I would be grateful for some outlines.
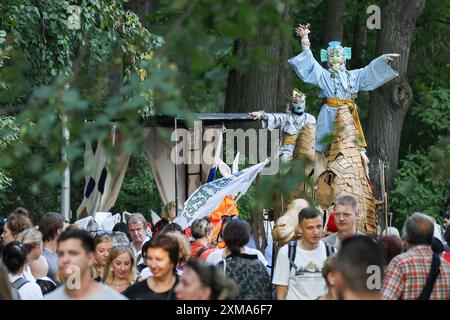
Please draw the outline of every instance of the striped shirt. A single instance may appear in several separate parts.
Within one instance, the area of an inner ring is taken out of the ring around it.
[[[392,260],[387,268],[385,278],[381,289],[382,299],[387,300],[417,300],[421,292],[424,287],[431,268],[432,254],[431,246],[419,245],[410,249],[406,252],[397,256]],[[441,258],[440,274],[438,275],[429,300],[446,300],[450,299],[450,263]]]

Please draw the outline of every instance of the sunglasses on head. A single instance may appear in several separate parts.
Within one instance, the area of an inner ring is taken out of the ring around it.
[[[218,240],[219,236],[222,237],[223,237],[223,233],[224,225],[230,222],[234,221],[238,221],[239,219],[240,218],[236,215],[231,216],[225,215],[223,216],[222,217],[222,224],[219,232],[217,238]]]
[[[113,232],[101,230],[97,230],[95,231],[91,231],[91,234],[95,237],[112,236],[116,234],[117,234],[117,232]]]
[[[232,221],[236,221],[239,220],[239,217],[236,215],[231,216],[225,215],[223,217],[222,215],[222,220],[228,222]]]
[[[131,248],[130,244],[126,243],[115,243],[114,245],[113,243],[113,248],[126,248],[131,250]]]

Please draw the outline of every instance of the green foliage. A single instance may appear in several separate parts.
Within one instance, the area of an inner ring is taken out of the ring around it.
[[[441,87],[434,90],[427,91],[419,97],[419,101],[424,103],[420,105],[416,105],[412,110],[412,114],[422,121],[426,125],[430,127],[434,131],[438,131],[444,129],[448,129],[450,126],[450,114],[449,110],[450,100],[450,89]]]
[[[395,182],[391,204],[393,209],[397,214],[397,221],[400,225],[406,217],[415,211],[420,211],[428,213],[436,217],[449,206],[449,167],[450,161],[449,156],[450,136],[449,132],[450,122],[450,79],[448,75],[450,71],[450,64],[448,58],[450,44],[447,39],[448,27],[446,20],[450,13],[449,1],[432,0],[427,2],[425,9],[419,20],[411,48],[411,53],[408,66],[408,78],[414,95],[414,99],[410,111],[405,118],[400,147],[400,163]]]
[[[418,152],[408,154],[405,159],[401,161],[401,167],[398,171],[395,180],[395,188],[392,193],[391,205],[395,209],[394,215],[396,218],[396,225],[401,226],[405,219],[414,212],[422,212],[433,216],[439,220],[441,214],[449,204],[450,194],[449,166],[450,154],[450,144],[448,140],[443,142],[442,149],[431,148],[429,154]]]
[[[0,30],[0,70],[4,67],[5,61],[5,60],[9,59],[8,51],[10,51],[12,46],[8,46],[6,43],[6,33],[4,30]],[[7,89],[7,85],[5,81],[1,79],[0,80],[0,91],[3,91]]]
[[[450,50],[450,44],[447,38],[448,32],[448,17],[450,13],[450,1],[429,0],[422,15],[420,16],[411,49],[411,53],[408,66],[408,78],[414,95],[414,99],[410,111],[406,116],[402,132],[402,137],[400,151],[400,158],[404,158],[408,152],[425,151],[432,145],[436,143],[440,135],[448,135],[450,112],[449,106],[450,102],[450,76],[450,63],[447,55]]]
[[[6,151],[9,146],[13,143],[19,138],[20,130],[15,124],[15,120],[14,117],[0,117],[0,150],[2,153]],[[11,185],[12,180],[9,176],[3,169],[0,165],[0,191]]]
[[[154,210],[158,214],[163,205],[156,186],[147,157],[144,151],[142,150],[137,152],[135,156],[130,159],[129,168],[126,173],[123,184],[116,203],[113,209],[114,212],[121,212],[125,211],[132,212],[139,212],[144,214],[149,221],[151,221],[150,214],[150,210]]]
[[[0,116],[0,151],[3,153],[14,141],[18,140],[19,133],[20,129],[16,126],[14,117]],[[0,30],[0,71],[4,66],[5,61],[9,59],[9,55],[8,54],[11,48],[6,42],[6,33],[4,30]],[[0,191],[11,185],[12,180],[0,165]],[[5,91],[8,89],[7,83],[0,78],[0,92]]]
[[[164,100],[158,107],[169,108],[178,105],[177,91],[173,86],[172,77],[177,73],[176,68],[169,68],[167,63],[161,65],[153,56],[154,49],[162,45],[162,38],[153,35],[141,25],[136,15],[123,9],[123,1],[78,1],[82,10],[81,30],[69,29],[66,24],[68,15],[65,11],[70,1],[9,1],[0,3],[0,10],[5,19],[0,20],[1,42],[10,46],[9,59],[0,70],[0,81],[7,90],[0,91],[0,104],[11,108],[15,114],[15,125],[21,130],[20,143],[11,144],[9,152],[0,158],[0,168],[11,170],[14,181],[10,188],[0,195],[0,206],[6,207],[23,202],[36,211],[59,210],[58,188],[65,165],[61,160],[61,149],[62,143],[60,114],[67,115],[71,140],[66,150],[70,163],[77,166],[71,168],[74,181],[83,178],[81,158],[85,144],[97,139],[106,140],[113,120],[122,119],[121,128],[130,139],[125,145],[131,153],[141,137],[140,122],[141,116],[155,112],[154,99]],[[95,121],[95,129],[90,131],[85,130],[85,120]],[[83,184],[74,183],[77,194],[82,195]],[[78,208],[80,197],[74,196],[72,211]],[[106,142],[107,147],[111,147],[111,142]],[[0,57],[4,56],[3,46]],[[26,167],[19,165],[29,163]]]
[[[8,188],[0,193],[0,208],[7,210],[21,203],[36,212],[59,209],[59,182],[65,164],[61,160],[61,114],[68,115],[71,138],[67,151],[72,171],[72,211],[80,204],[84,182],[82,155],[85,143],[98,139],[106,141],[112,120],[120,120],[120,125],[128,137],[127,149],[135,154],[141,142],[142,117],[154,114],[175,115],[189,117],[192,112],[221,112],[223,108],[229,71],[233,68],[243,72],[250,66],[281,62],[268,60],[263,51],[278,36],[293,43],[294,54],[300,53],[300,40],[294,37],[291,23],[282,20],[281,13],[285,5],[292,4],[294,24],[310,23],[312,48],[316,57],[323,46],[324,14],[324,1],[264,0],[219,1],[215,0],[152,0],[153,11],[146,17],[147,30],[135,14],[124,9],[125,0],[32,1],[28,0],[6,0],[0,2],[0,114],[15,116],[6,122],[3,118],[0,140],[11,132],[17,132],[19,140],[9,140],[0,160],[0,184],[6,171],[14,180]],[[401,163],[392,200],[392,208],[403,218],[414,209],[437,212],[447,205],[443,198],[449,196],[442,189],[448,186],[448,138],[450,96],[448,24],[449,0],[429,0],[416,29],[408,66],[408,76],[415,98],[403,129],[400,155]],[[115,211],[159,211],[161,205],[145,157],[137,152],[137,160],[132,158]],[[293,163],[292,175],[262,176],[257,186],[252,186],[239,202],[241,216],[248,218],[257,208],[273,206],[280,190],[286,193],[295,185],[307,180],[301,173],[302,164]],[[347,11],[344,17],[344,43],[350,47],[359,2],[347,1]],[[294,78],[294,85],[307,94],[307,112],[317,115],[322,103],[317,97],[319,90]],[[81,6],[81,30],[67,29],[67,7],[70,3]],[[376,30],[368,30],[368,39],[364,51],[364,62],[368,63],[374,57]],[[242,58],[234,55],[234,43],[242,38],[250,45]],[[363,94],[357,99],[364,128],[368,94]],[[85,131],[84,120],[95,120],[96,130]],[[276,31],[260,37],[264,26]]]
[[[292,28],[287,22],[283,20],[281,14],[287,2],[279,0],[271,1],[256,1],[250,0],[228,1],[204,0],[193,1],[189,0],[158,0],[153,2],[155,9],[147,18],[153,32],[162,35],[166,41],[165,45],[159,53],[167,56],[168,60],[177,64],[181,72],[176,82],[182,91],[183,103],[193,112],[222,112],[223,108],[229,70],[233,68],[244,71],[253,64],[262,64],[267,61],[267,57],[261,53],[276,36],[275,31],[262,39],[257,37],[262,31],[262,25],[281,32],[281,36],[287,39],[292,38]],[[249,44],[244,57],[235,57],[234,52],[234,42],[239,39],[243,39]],[[268,61],[273,64],[278,61]]]

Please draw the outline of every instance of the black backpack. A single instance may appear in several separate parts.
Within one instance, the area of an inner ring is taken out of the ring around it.
[[[57,288],[57,285],[52,281],[44,279],[37,279],[36,282],[39,286],[43,295],[45,295],[51,292]]]
[[[290,272],[293,266],[296,270],[297,268],[295,264],[295,260],[297,245],[297,240],[293,240],[288,243],[288,256],[290,267]],[[336,252],[336,248],[332,246],[325,242],[324,242],[326,250],[326,256],[328,257]]]

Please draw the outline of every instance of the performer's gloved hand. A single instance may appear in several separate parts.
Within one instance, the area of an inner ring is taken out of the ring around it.
[[[249,114],[253,119],[254,120],[266,120],[267,118],[267,116],[265,112],[261,110],[262,111],[257,111],[249,113]]]
[[[395,60],[400,57],[400,54],[396,53],[393,53],[389,54],[384,54],[383,57],[389,62]]]
[[[305,50],[310,48],[310,43],[308,34],[310,33],[309,27],[311,26],[308,24],[305,25],[299,24],[295,29],[296,34],[301,37],[301,39],[302,49]]]

